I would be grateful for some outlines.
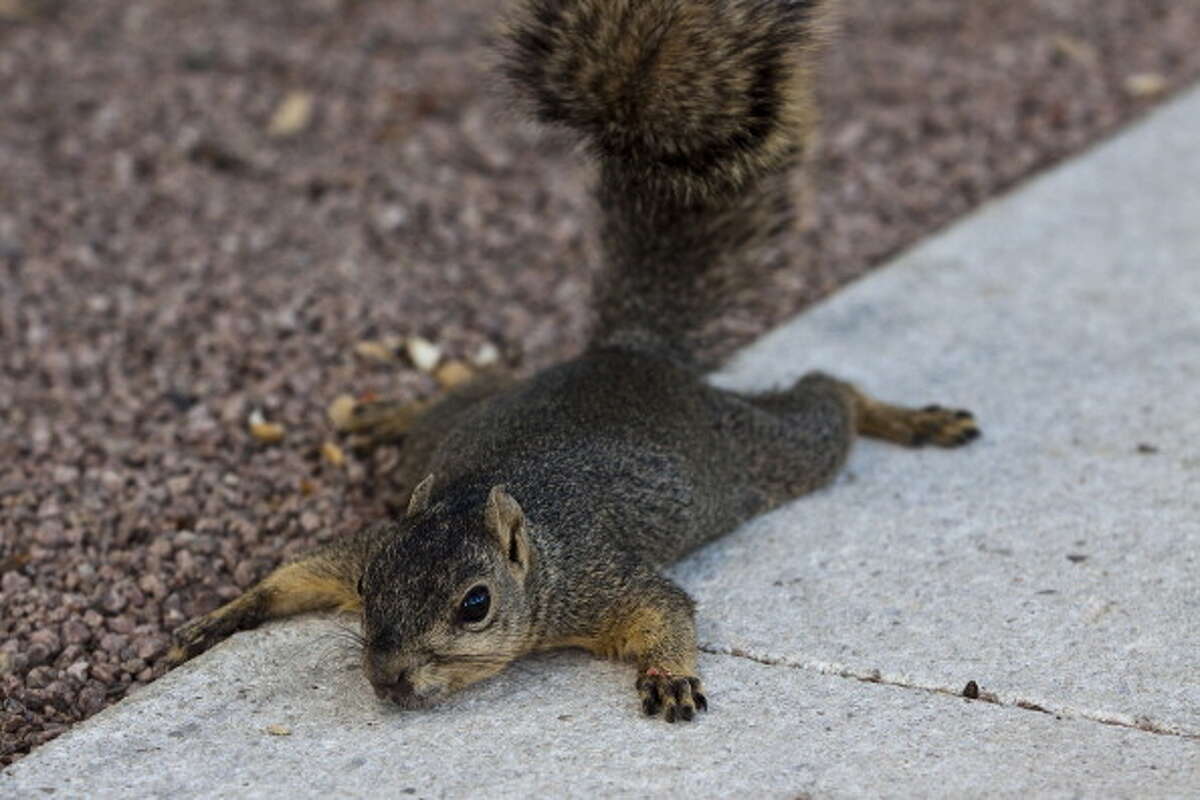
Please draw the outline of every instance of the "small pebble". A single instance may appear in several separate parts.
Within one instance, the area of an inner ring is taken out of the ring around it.
[[[411,363],[419,370],[426,373],[430,373],[435,369],[441,358],[441,350],[435,345],[422,337],[414,336],[408,338],[405,344],[405,351]]]
[[[91,629],[81,621],[77,619],[69,619],[63,625],[63,638],[68,645],[80,645],[85,644],[92,639]]]
[[[134,644],[135,652],[137,657],[145,661],[149,661],[166,652],[167,646],[167,641],[165,636],[155,635],[147,635],[138,638]]]
[[[100,637],[99,645],[101,650],[107,653],[115,655],[120,653],[129,643],[129,639],[126,635],[114,633],[106,633]]]
[[[304,130],[309,124],[313,114],[314,98],[311,93],[303,91],[292,91],[285,96],[276,109],[269,123],[267,132],[271,137],[282,138],[295,135]]]
[[[78,469],[72,466],[61,465],[54,468],[53,475],[53,480],[60,485],[71,484],[78,480],[80,474]]]
[[[90,670],[92,678],[106,684],[112,684],[118,673],[118,668],[113,664],[106,662],[92,662]]]
[[[500,359],[500,352],[496,345],[490,342],[484,342],[471,357],[471,363],[478,368],[483,368],[492,366],[498,363]]]
[[[261,411],[256,410],[249,416],[249,429],[252,436],[259,441],[268,444],[278,443],[284,438],[285,429],[281,424],[265,421]]]
[[[26,685],[32,689],[42,689],[48,687],[53,681],[55,677],[55,671],[51,668],[47,666],[35,666],[26,674]]]
[[[101,606],[103,610],[112,614],[116,614],[122,611],[125,607],[128,601],[127,595],[123,586],[117,585],[109,588],[104,594],[101,600]]]
[[[118,491],[124,487],[125,482],[121,475],[114,470],[108,469],[102,471],[99,476],[99,481],[102,487],[110,492],[114,492]]]
[[[1132,97],[1139,99],[1151,99],[1159,96],[1166,92],[1168,85],[1166,78],[1162,75],[1157,73],[1137,73],[1126,78],[1124,82],[1124,89]]]
[[[138,584],[142,591],[148,595],[155,598],[161,598],[165,596],[167,592],[167,588],[165,583],[159,575],[152,573],[148,573],[139,578]]]
[[[233,576],[236,584],[243,589],[247,589],[256,582],[258,577],[257,570],[254,564],[250,560],[245,560],[238,563],[234,570]]]
[[[1054,37],[1053,42],[1055,51],[1081,66],[1093,68],[1099,64],[1100,58],[1096,48],[1089,43],[1076,37],[1063,34]]]
[[[353,418],[355,409],[358,404],[353,395],[343,394],[336,397],[328,408],[327,414],[335,429],[340,431],[348,429]]]
[[[322,444],[321,453],[325,461],[334,466],[339,467],[344,465],[346,459],[344,451],[336,444],[330,441],[326,441]]]
[[[62,650],[62,641],[59,635],[55,631],[48,628],[43,628],[32,633],[29,638],[30,643],[44,647],[49,657],[57,655]]]
[[[467,365],[460,361],[452,360],[444,363],[435,371],[435,378],[443,389],[450,389],[468,382],[473,376],[473,372]]]
[[[51,655],[48,649],[45,645],[33,643],[26,647],[24,653],[28,666],[35,667],[46,664],[50,659]]]
[[[9,571],[4,573],[2,578],[0,578],[0,589],[6,594],[12,596],[22,595],[32,587],[32,580],[16,571]]]
[[[380,340],[365,340],[357,343],[354,348],[354,352],[361,358],[368,361],[385,362],[396,360],[396,349],[388,342]]]
[[[55,519],[45,521],[34,533],[34,540],[44,547],[52,548],[59,547],[67,543],[67,539],[64,528],[61,522]]]

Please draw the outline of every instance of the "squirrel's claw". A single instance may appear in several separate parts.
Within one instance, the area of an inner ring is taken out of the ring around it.
[[[173,634],[173,645],[166,658],[168,669],[173,668],[208,650],[219,641],[229,635],[235,628],[212,613],[189,621],[176,629]]]
[[[693,676],[677,676],[649,671],[639,677],[636,686],[642,701],[643,712],[648,716],[656,716],[661,710],[665,720],[670,723],[680,720],[689,721],[693,719],[697,710],[706,711],[708,706],[707,701],[698,678]]]
[[[173,644],[165,659],[168,669],[172,669],[187,661],[207,649],[208,645],[202,632],[196,630],[197,624],[203,620],[194,620],[177,629],[173,633]]]

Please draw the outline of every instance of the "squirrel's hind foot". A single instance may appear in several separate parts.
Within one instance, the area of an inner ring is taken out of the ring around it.
[[[863,393],[851,384],[837,382],[849,397],[854,411],[857,433],[862,436],[880,439],[905,446],[920,447],[930,444],[948,448],[962,446],[980,437],[981,432],[971,411],[932,405],[916,408],[903,407],[879,401]]]
[[[948,409],[933,404],[913,413],[913,436],[910,442],[911,446],[920,446],[929,443],[944,447],[957,447],[968,443],[980,437],[981,432],[971,411],[959,409]]]
[[[921,447],[930,444],[948,448],[962,446],[980,437],[981,432],[971,412],[965,410],[945,408],[937,405],[930,405],[920,409],[910,409],[869,402],[862,410],[858,421],[859,433],[865,436],[879,438],[912,447]]]
[[[378,446],[393,443],[403,438],[428,406],[424,403],[408,401],[385,401],[356,402],[334,422],[338,432],[349,435],[349,445],[357,451],[369,450]]]

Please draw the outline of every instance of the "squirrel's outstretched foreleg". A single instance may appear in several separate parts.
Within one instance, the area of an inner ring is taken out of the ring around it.
[[[200,654],[234,633],[256,627],[265,621],[311,611],[332,610],[357,612],[362,608],[358,585],[366,561],[378,541],[395,527],[387,522],[366,527],[357,533],[315,550],[296,561],[279,567],[257,584],[232,601],[209,613],[188,622],[174,631],[174,646],[167,657],[168,666],[175,666]]]
[[[666,722],[692,720],[697,710],[707,710],[707,701],[698,674],[693,601],[681,588],[648,568],[641,568],[625,578],[621,594],[604,613],[593,631],[552,642],[550,646],[581,646],[602,657],[633,661],[638,668],[636,686],[644,713],[653,717],[661,711]]]

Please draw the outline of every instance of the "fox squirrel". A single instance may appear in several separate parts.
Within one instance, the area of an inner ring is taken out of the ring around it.
[[[281,567],[236,600],[179,628],[172,661],[186,661],[235,631],[298,612],[336,608],[361,614],[364,670],[378,695],[406,707],[422,705],[489,676],[531,651],[572,646],[635,662],[642,710],[670,721],[689,720],[708,703],[698,676],[693,601],[658,569],[752,517],[827,483],[842,465],[856,433],[907,445],[960,446],[979,435],[970,413],[933,406],[913,410],[877,402],[842,380],[812,372],[785,390],[745,395],[711,387],[702,376],[721,354],[715,328],[766,244],[790,221],[786,172],[801,154],[814,119],[810,97],[810,62],[829,3],[818,0],[522,0],[510,16],[503,45],[504,69],[542,121],[574,130],[596,158],[606,264],[595,291],[595,327],[585,353],[519,382],[492,375],[452,391],[413,422],[396,406],[363,407],[355,425],[381,438],[403,434],[402,476],[413,488],[405,517],[385,520]]]

